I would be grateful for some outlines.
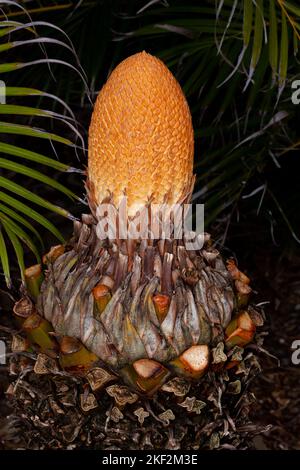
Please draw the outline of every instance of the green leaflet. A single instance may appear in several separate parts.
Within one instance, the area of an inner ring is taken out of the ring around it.
[[[298,53],[299,49],[299,41],[297,36],[295,32],[293,32],[293,41],[294,55],[295,57]]]
[[[24,125],[17,124],[13,124],[6,122],[0,121],[0,133],[12,134],[17,135],[24,135],[32,137],[40,138],[58,142],[67,145],[71,146],[74,144],[70,140],[55,134],[47,132],[45,130],[32,127]]]
[[[22,247],[18,239],[18,238],[5,221],[2,222],[2,223],[7,235],[11,242],[13,247],[16,254],[17,259],[19,267],[22,280],[23,284],[25,282],[24,271],[25,273],[24,255]]]
[[[0,64],[0,73],[5,73],[9,72],[14,71],[23,67],[24,65],[21,63],[13,62],[15,63],[8,63]]]
[[[69,171],[69,166],[62,163],[58,161],[45,156],[40,154],[26,149],[2,142],[0,142],[0,153],[4,153],[36,162],[37,163],[48,166],[60,171]],[[0,107],[1,108],[2,104]]]
[[[0,114],[5,114],[5,115],[9,114],[14,115],[19,115],[40,116],[49,116],[47,117],[53,116],[53,112],[45,110],[26,106],[14,105],[5,104],[1,104],[0,109]],[[6,88],[6,92],[7,94],[7,90]]]
[[[38,263],[40,262],[40,257],[38,251],[36,247],[27,233],[19,226],[12,220],[4,214],[0,212],[0,220],[3,224],[5,222],[12,232],[24,243],[28,246],[28,247],[34,254]]]
[[[33,227],[31,223],[30,223],[23,217],[12,209],[8,207],[1,203],[0,204],[0,211],[5,214],[7,214],[10,218],[14,219],[18,222],[23,225],[32,232],[39,241],[40,244],[43,249],[44,247],[43,241],[37,230]]]
[[[287,22],[286,17],[283,10],[282,11],[282,16],[281,14],[282,22],[281,35],[280,54],[279,77],[279,83],[280,87],[284,87],[287,74],[288,62],[288,52],[289,48],[288,39],[288,35]]]
[[[52,178],[51,178],[36,170],[27,167],[21,164],[6,159],[0,158],[0,168],[4,168],[4,169],[16,172],[37,180],[49,186],[54,188],[68,196],[71,200],[77,197],[74,193]]]
[[[263,0],[256,0],[256,8],[255,19],[254,32],[253,45],[251,61],[250,68],[254,70],[258,63],[260,56],[262,47],[263,37]]]
[[[0,257],[1,263],[7,286],[9,288],[11,287],[11,283],[10,274],[9,263],[7,251],[5,241],[2,232],[2,228],[0,223]]]
[[[20,185],[13,182],[1,176],[0,177],[0,186],[32,202],[58,214],[64,217],[73,219],[73,216],[66,210],[51,203],[39,196],[26,189]]]
[[[18,200],[12,197],[5,193],[0,192],[0,200],[6,204],[10,206],[29,217],[37,222],[52,233],[57,239],[64,243],[64,239],[61,234],[52,223],[43,216],[33,209],[24,204]]]
[[[6,87],[6,95],[9,96],[30,96],[34,95],[41,96],[43,95],[43,92],[37,89],[22,87],[8,87],[10,86]],[[36,108],[32,108],[33,110]]]
[[[243,21],[243,37],[244,45],[246,48],[249,44],[251,36],[252,31],[253,13],[253,4],[252,0],[244,0]]]
[[[278,37],[277,18],[275,4],[275,0],[270,0],[270,13],[269,36],[269,60],[273,73],[273,78],[277,77],[276,76],[278,65]]]

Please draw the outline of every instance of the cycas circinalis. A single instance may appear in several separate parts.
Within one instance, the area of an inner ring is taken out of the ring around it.
[[[249,280],[237,267],[232,259],[225,263],[206,233],[197,236],[204,241],[202,248],[188,249],[186,238],[175,239],[176,217],[172,219],[172,231],[168,239],[139,238],[124,240],[117,236],[102,240],[97,235],[97,223],[100,217],[99,208],[107,202],[119,210],[123,197],[127,197],[128,210],[126,223],[131,224],[144,209],[147,215],[152,204],[182,204],[189,201],[193,188],[193,132],[189,108],[178,83],[161,61],[143,52],[127,58],[113,72],[98,96],[89,131],[89,155],[87,189],[91,214],[82,216],[82,222],[75,222],[73,236],[68,245],[55,247],[44,257],[45,271],[38,264],[26,270],[27,292],[14,308],[15,315],[30,339],[41,351],[59,359],[61,367],[76,374],[86,375],[95,393],[104,388],[122,410],[123,405],[146,401],[153,396],[165,413],[170,410],[167,426],[174,419],[179,404],[194,417],[201,414],[201,426],[231,413],[230,408],[244,403],[246,385],[253,368],[251,353],[245,360],[243,347],[253,340],[256,327],[262,323],[261,316],[247,303],[250,293]],[[220,401],[223,393],[225,397],[223,408]],[[228,436],[233,441],[236,430]],[[188,397],[191,388],[195,396]],[[246,419],[243,414],[235,419]],[[214,391],[220,397],[215,400]]]

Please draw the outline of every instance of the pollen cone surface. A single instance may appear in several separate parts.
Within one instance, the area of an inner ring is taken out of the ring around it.
[[[88,184],[90,191],[90,197],[97,205],[112,196],[114,204],[118,206],[122,197],[126,194],[129,215],[133,215],[140,205],[150,202],[158,204],[165,202],[170,204],[182,202],[191,191],[193,186],[193,166],[194,140],[191,116],[188,105],[179,84],[163,62],[145,52],[140,52],[127,58],[116,67],[98,95],[91,121],[89,132]]]

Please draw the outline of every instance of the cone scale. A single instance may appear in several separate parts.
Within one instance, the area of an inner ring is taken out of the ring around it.
[[[127,58],[117,66],[100,92],[97,98],[89,130],[88,182],[90,202],[92,206],[111,199],[117,206],[124,195],[128,198],[129,216],[134,216],[136,210],[149,202],[161,204],[165,202],[169,204],[180,203],[191,193],[194,180],[193,175],[194,140],[191,116],[188,105],[178,82],[162,62],[144,51]]]

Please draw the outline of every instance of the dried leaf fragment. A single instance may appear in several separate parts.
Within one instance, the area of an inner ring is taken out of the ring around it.
[[[200,400],[197,400],[196,397],[186,397],[186,399],[181,403],[178,405],[180,406],[187,409],[188,412],[195,412],[196,414],[200,414],[202,409],[206,406],[206,403]]]
[[[12,352],[22,352],[26,351],[29,347],[29,343],[28,339],[23,337],[19,335],[13,335],[12,339],[12,343],[11,346]]]
[[[104,369],[99,367],[97,367],[92,369],[87,372],[86,377],[93,392],[101,390],[106,384],[117,379],[117,377]]]
[[[59,370],[56,360],[43,353],[39,353],[41,354],[38,354],[37,359],[34,366],[34,372],[37,374],[46,374],[58,372]]]
[[[158,416],[159,419],[165,422],[166,425],[170,425],[169,424],[171,420],[175,420],[175,416],[172,410],[170,409],[167,410],[160,414]]]
[[[107,386],[106,391],[110,396],[114,398],[117,405],[121,407],[125,406],[128,402],[128,404],[132,404],[138,400],[138,395],[135,393],[131,392],[129,388],[126,386],[116,385],[112,385],[108,387]]]
[[[118,407],[114,406],[111,410],[106,412],[106,416],[108,416],[113,422],[118,423],[124,416],[120,409]]]
[[[185,396],[189,391],[190,389],[191,384],[187,382],[184,378],[180,377],[175,377],[175,378],[169,381],[163,385],[161,389],[164,391],[172,393],[176,396],[181,397]]]
[[[145,411],[143,407],[139,407],[141,408],[136,409],[133,414],[136,416],[137,416],[139,423],[142,424],[144,423],[145,418],[149,417],[149,415],[150,415],[148,411]]]
[[[216,347],[212,349],[212,353],[213,359],[212,363],[215,364],[219,364],[224,362],[227,360],[227,356],[224,352],[224,344],[223,342],[219,342]]]
[[[235,380],[237,381],[231,382],[229,383],[227,387],[227,393],[230,394],[237,395],[241,393],[241,384],[240,380]]]

